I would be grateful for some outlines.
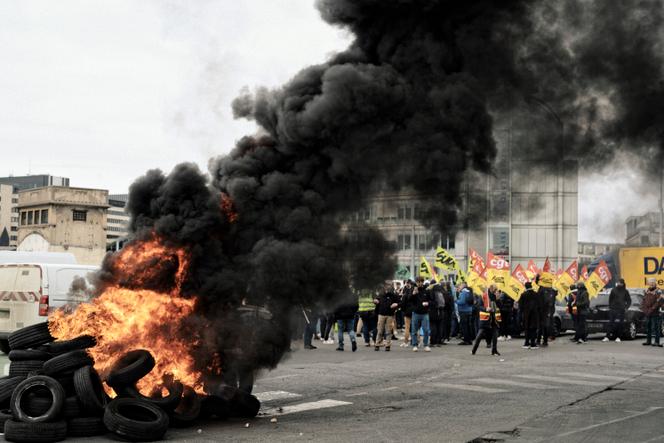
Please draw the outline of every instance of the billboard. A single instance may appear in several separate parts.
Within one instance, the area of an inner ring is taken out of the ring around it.
[[[654,247],[645,247],[643,248],[622,248],[619,253],[621,275],[625,280],[627,288],[645,288],[647,285],[647,280],[651,278],[655,278],[659,288],[664,288],[664,248]]]

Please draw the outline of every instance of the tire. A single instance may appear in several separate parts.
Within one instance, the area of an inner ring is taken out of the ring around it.
[[[68,373],[57,374],[52,377],[57,380],[61,385],[65,391],[66,396],[76,396],[75,388],[73,380],[73,373],[66,372]]]
[[[29,373],[36,371],[41,371],[43,366],[44,362],[40,360],[26,360],[22,361],[11,361],[9,369],[9,377],[27,377]]]
[[[0,432],[1,430],[3,434],[6,421],[12,419],[12,415],[11,410],[7,409],[1,409],[0,412]]]
[[[553,324],[552,336],[557,338],[558,337],[561,335],[561,328],[562,330],[561,320],[557,318],[555,318]]]
[[[115,362],[106,380],[107,384],[114,389],[120,389],[132,386],[139,380],[150,372],[155,367],[155,361],[152,355],[147,350],[134,350],[125,354]]]
[[[44,443],[61,441],[65,439],[67,434],[67,425],[65,421],[60,421],[48,423],[24,423],[12,419],[5,422],[5,440],[12,442],[19,442]]]
[[[229,400],[217,395],[208,395],[201,400],[201,405],[200,418],[208,418],[215,417],[218,419],[226,419],[232,416],[231,403]]]
[[[255,396],[238,389],[231,402],[232,406],[233,415],[237,417],[248,418],[254,418],[258,413],[260,409],[260,401]]]
[[[24,399],[22,403],[22,407],[25,413],[33,417],[41,416],[45,414],[50,408],[53,403],[53,399],[49,396],[44,397],[33,394],[28,394]]]
[[[52,375],[72,371],[87,365],[93,365],[93,360],[85,350],[77,350],[58,355],[43,363],[43,372],[47,375]]]
[[[12,377],[0,380],[0,404],[5,404],[9,407],[9,401],[15,389],[21,382],[26,379],[23,377]]]
[[[14,390],[11,397],[10,406],[14,418],[22,422],[29,423],[38,423],[52,421],[58,417],[62,410],[65,397],[65,393],[62,387],[55,379],[45,376],[37,376],[25,380],[18,384]],[[29,401],[29,393],[48,393],[52,401],[50,408],[44,414],[36,416],[32,416],[27,413],[23,406],[24,399]]]
[[[186,386],[180,402],[170,416],[170,425],[176,427],[187,427],[193,425],[200,415],[201,411],[201,399],[197,393],[190,387]]]
[[[634,320],[630,320],[626,325],[627,326],[625,331],[623,334],[623,339],[628,340],[635,340],[637,337],[638,331],[636,322]]]
[[[67,436],[76,437],[88,437],[106,434],[107,430],[104,424],[102,417],[78,417],[70,419],[67,423]]]
[[[46,351],[36,350],[31,349],[29,350],[14,350],[9,352],[8,356],[9,360],[13,362],[18,361],[45,361],[50,359],[54,356]]]
[[[66,398],[63,405],[62,416],[68,420],[74,418],[83,416],[83,411],[76,396],[71,396]]]
[[[119,394],[122,396],[138,399],[148,402],[155,405],[168,412],[173,411],[181,401],[183,392],[183,386],[179,381],[170,382],[170,386],[166,386],[170,393],[165,397],[148,397],[141,394],[135,386],[123,388]]]
[[[74,389],[83,410],[92,415],[102,415],[106,404],[106,398],[103,386],[99,376],[92,366],[84,366],[75,372],[73,378]]]
[[[158,407],[150,403],[144,401],[131,398],[116,398],[109,403],[106,408],[103,421],[107,429],[121,437],[133,441],[153,441],[162,439],[169,425],[169,419],[165,412]]]
[[[43,344],[48,343],[54,340],[49,331],[47,322],[42,322],[18,330],[10,334],[8,338],[9,346],[11,350],[15,350],[33,348]]]
[[[81,350],[94,347],[97,343],[96,339],[93,336],[85,335],[70,340],[56,341],[47,344],[43,346],[43,350],[52,354],[57,355],[66,353],[77,350]]]
[[[5,354],[9,354],[9,353],[11,350],[9,346],[9,343],[7,339],[0,339],[0,351]]]

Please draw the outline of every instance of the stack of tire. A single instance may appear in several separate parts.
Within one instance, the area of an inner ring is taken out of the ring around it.
[[[47,323],[39,323],[16,331],[9,336],[10,358],[9,376],[0,378],[0,430],[4,429],[5,440],[16,442],[59,442],[67,437],[90,437],[112,432],[122,439],[133,441],[153,441],[162,439],[169,426],[182,427],[191,426],[202,418],[256,417],[261,405],[257,398],[235,387],[220,385],[207,395],[199,395],[191,388],[171,378],[162,381],[168,392],[166,396],[157,395],[144,396],[135,385],[155,367],[155,360],[147,350],[135,350],[122,355],[111,369],[105,381],[118,395],[112,401],[106,394],[100,377],[94,368],[94,362],[86,350],[96,345],[94,337],[84,336],[65,341],[55,341],[49,332]]]

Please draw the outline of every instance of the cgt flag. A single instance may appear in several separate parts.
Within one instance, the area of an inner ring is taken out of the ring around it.
[[[611,273],[606,263],[602,259],[599,264],[588,278],[585,284],[589,297],[592,298],[596,297],[601,290],[611,281]]]
[[[556,284],[553,286],[558,290],[557,297],[559,300],[563,300],[565,296],[569,293],[570,287],[573,284],[578,280],[578,265],[576,259],[560,276],[556,281]]]
[[[510,276],[510,265],[507,260],[490,252],[487,254],[487,284],[495,284],[498,289],[503,290],[507,284]]]
[[[554,280],[554,276],[551,272],[551,264],[548,256],[545,261],[544,265],[540,274],[540,277],[538,285],[541,287],[549,288],[553,287]]]
[[[580,275],[577,276],[578,280],[583,281],[583,282],[587,281],[589,277],[588,272],[587,266],[585,265],[584,265],[581,271]]]
[[[521,295],[525,290],[525,283],[529,281],[525,272],[521,265],[517,265],[511,276],[509,277],[508,282],[504,289],[504,292],[515,301],[519,300]]]
[[[527,276],[530,281],[533,281],[536,275],[540,273],[540,271],[533,260],[531,259],[530,259],[526,269],[525,271]]]
[[[467,283],[468,287],[472,289],[473,293],[480,296],[486,291],[488,286],[486,279],[486,269],[483,265],[484,260],[473,260],[471,256],[471,261],[473,262],[472,267],[468,272]]]

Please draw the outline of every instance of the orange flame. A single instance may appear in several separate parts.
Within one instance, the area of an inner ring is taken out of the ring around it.
[[[186,321],[194,312],[196,300],[182,297],[179,292],[187,270],[188,256],[184,250],[166,247],[157,239],[130,244],[115,256],[112,267],[119,280],[130,282],[133,289],[116,285],[108,287],[97,297],[90,302],[79,305],[73,313],[68,314],[62,310],[55,311],[49,319],[49,327],[53,336],[61,340],[71,339],[83,335],[91,335],[97,339],[97,345],[89,350],[95,361],[95,367],[104,379],[116,360],[126,352],[136,349],[146,349],[155,357],[156,367],[137,384],[138,389],[145,394],[162,391],[164,377],[171,375],[184,384],[190,386],[199,393],[203,393],[203,374],[195,368],[195,361],[190,352],[200,344],[199,332],[188,326]],[[160,273],[173,273],[173,288],[165,293],[141,288],[145,283],[159,277]]]
[[[231,223],[236,222],[239,216],[235,209],[235,206],[232,198],[226,193],[221,193],[221,199],[220,206],[222,211],[229,221]]]

